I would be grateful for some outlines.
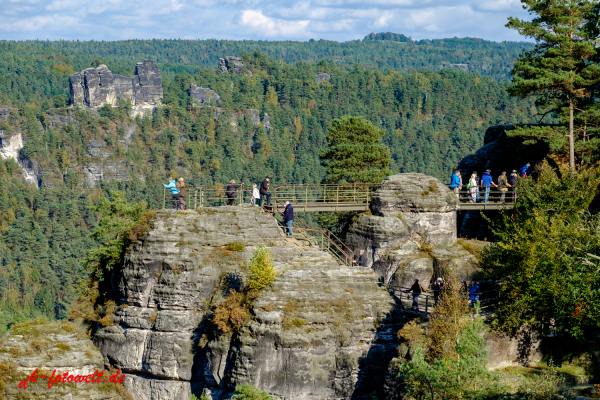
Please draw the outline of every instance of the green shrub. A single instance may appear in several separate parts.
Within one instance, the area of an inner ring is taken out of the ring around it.
[[[233,395],[232,400],[275,400],[266,392],[262,391],[248,383],[244,383],[243,385],[236,387],[234,397]]]
[[[245,245],[241,243],[239,243],[233,242],[235,243],[231,243],[225,246],[225,249],[231,251],[242,251],[245,249]]]
[[[275,281],[276,273],[273,262],[273,258],[271,252],[264,246],[260,246],[255,250],[248,266],[249,276],[246,287],[248,291],[260,291],[269,286]]]

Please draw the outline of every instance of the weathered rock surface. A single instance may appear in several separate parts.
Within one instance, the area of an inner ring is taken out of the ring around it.
[[[518,170],[528,162],[533,165],[542,160],[549,154],[549,148],[547,144],[542,142],[531,144],[525,144],[524,138],[510,137],[505,133],[512,130],[516,127],[512,125],[505,125],[503,126],[496,126],[488,128],[484,137],[484,145],[474,154],[469,155],[462,159],[458,166],[458,168],[463,175],[470,176],[473,171],[478,171],[480,175],[487,169],[491,169],[492,174],[495,178],[500,175],[502,171],[507,171],[507,175],[514,169]]]
[[[219,58],[219,62],[218,67],[223,73],[232,72],[237,74],[240,73],[244,66],[243,60],[241,58],[230,56],[223,58]]]
[[[213,90],[208,88],[204,88],[198,87],[195,83],[191,83],[189,92],[193,99],[197,101],[199,106],[203,106],[205,104],[211,103],[215,104],[219,102],[220,96]]]
[[[20,166],[24,177],[29,184],[40,186],[41,176],[42,175],[37,164],[28,158],[19,156],[24,143],[22,135],[20,132],[10,135],[6,134],[4,130],[0,130],[0,157],[4,160],[14,159]]]
[[[89,68],[79,73],[69,76],[70,92],[70,100],[72,105],[81,105],[92,108],[98,108],[105,104],[117,105],[118,99],[130,99],[133,106],[147,105],[154,106],[162,99],[163,93],[160,72],[155,62],[151,60],[145,60],[136,64],[134,77],[126,77],[112,73],[104,63],[96,68]]]
[[[7,107],[0,107],[0,120],[8,120],[10,116],[11,112],[11,108]]]
[[[392,317],[395,305],[387,291],[377,283],[378,277],[371,270],[340,266],[330,254],[307,247],[298,247],[287,242],[273,218],[253,206],[211,208],[181,212],[163,210],[158,212],[147,235],[127,253],[125,266],[119,275],[116,284],[122,305],[113,317],[114,326],[99,329],[94,339],[105,358],[105,362],[128,372],[126,386],[135,399],[189,399],[192,392],[198,397],[203,394],[215,399],[225,398],[238,383],[249,382],[280,399],[348,399],[367,395],[382,386],[389,361],[395,354],[397,328]],[[272,251],[278,276],[274,284],[263,291],[253,305],[253,318],[239,332],[219,335],[207,320],[211,302],[219,303],[228,290],[223,283],[244,281],[245,270],[240,265],[248,261],[255,247],[264,244]],[[228,251],[224,246],[233,243],[245,244],[242,251]]]
[[[317,83],[323,82],[321,81],[329,82],[331,78],[331,75],[321,72],[317,72],[316,77]]]
[[[8,335],[3,338],[0,354],[0,361],[8,364],[15,363],[15,369],[5,381],[3,391],[4,399],[40,398],[55,400],[69,399],[73,400],[130,399],[123,387],[118,387],[113,384],[69,383],[65,384],[57,383],[48,389],[48,379],[41,378],[35,383],[29,383],[26,389],[19,389],[19,383],[38,368],[38,376],[44,375],[48,371],[56,370],[58,374],[68,372],[73,375],[85,375],[94,374],[95,370],[103,371],[103,377],[108,378],[111,373],[104,371],[103,358],[99,351],[87,337],[83,329],[71,323],[65,322],[58,322],[50,323],[39,320],[35,320],[13,326]]]
[[[381,186],[373,196],[371,205],[372,215],[363,214],[352,224],[347,235],[346,244],[357,254],[363,248],[369,256],[369,264],[377,274],[383,278],[385,283],[405,287],[410,286],[415,278],[419,279],[425,288],[435,273],[451,271],[463,278],[469,278],[477,270],[475,258],[456,243],[457,239],[456,211],[458,207],[458,201],[453,193],[437,179],[418,173],[392,175],[382,182]]]

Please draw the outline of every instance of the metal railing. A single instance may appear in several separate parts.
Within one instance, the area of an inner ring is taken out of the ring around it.
[[[336,211],[345,205],[358,204],[363,204],[368,208],[372,196],[380,185],[376,184],[325,184],[321,185],[315,184],[309,184],[307,185],[279,185],[274,188],[272,199],[280,202],[285,201],[289,201],[300,211],[308,211],[309,205],[327,205],[334,206]]]
[[[274,186],[271,190],[271,201],[276,204],[288,201],[293,205],[296,211],[320,211],[319,207],[327,206],[326,209],[330,211],[341,211],[348,210],[347,206],[360,205],[368,209],[372,197],[380,185],[376,184],[343,184],[339,185],[329,184],[325,185],[311,184],[309,185],[282,185]],[[513,188],[503,191],[495,187],[479,186],[467,189],[464,184],[458,191],[457,196],[460,204],[485,209],[488,205],[497,207],[501,205],[512,207],[518,195],[518,191]],[[226,205],[228,199],[226,185],[218,184],[211,186],[202,186],[188,187],[187,195],[185,199],[186,207],[194,209],[204,207],[212,207]],[[242,183],[239,188],[235,191],[236,195],[233,199],[233,205],[239,205],[250,202],[252,198],[252,190]],[[164,187],[163,196],[163,209],[177,200],[172,200],[170,190]],[[446,185],[450,190],[454,191],[451,185]]]
[[[435,295],[429,294],[428,292],[432,293],[435,291],[430,289],[420,293],[415,293],[411,292],[411,288],[403,287],[396,285],[385,285],[390,293],[399,300],[404,309],[408,308],[413,309],[413,295],[418,294],[419,296],[417,300],[417,308],[416,312],[423,313],[427,315],[432,313],[435,309]],[[491,311],[497,308],[499,301],[499,291],[495,289],[482,291],[477,292],[477,301],[479,301],[479,309],[483,312]],[[443,289],[438,295],[438,302],[442,299],[443,293]],[[463,292],[462,295],[467,297],[471,294],[467,292]],[[424,311],[420,310],[424,305]]]

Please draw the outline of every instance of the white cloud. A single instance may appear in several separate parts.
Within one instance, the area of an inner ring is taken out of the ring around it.
[[[252,28],[257,34],[266,36],[267,37],[281,37],[306,36],[306,28],[310,21],[306,20],[302,20],[296,21],[271,18],[264,15],[261,10],[244,10],[241,15],[240,19],[241,25]]]
[[[504,27],[509,14],[528,19],[528,14],[522,10],[520,0],[287,0],[136,0],[134,4],[129,0],[0,0],[0,31],[5,39],[62,38],[88,40],[116,40],[134,38],[176,38],[285,39],[307,39],[354,40],[372,32],[387,31],[406,34],[416,39],[471,36],[494,40],[521,40],[516,33]]]

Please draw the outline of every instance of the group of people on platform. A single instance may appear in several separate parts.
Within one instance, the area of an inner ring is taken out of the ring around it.
[[[461,282],[460,289],[461,294],[469,297],[468,303],[468,307],[472,308],[479,299],[479,284],[474,280],[471,281],[471,285],[468,285],[466,280],[464,278]],[[410,289],[406,290],[405,293],[412,294],[413,301],[412,303],[411,310],[419,312],[419,296],[426,291],[420,284],[418,279],[415,279],[413,284]],[[433,293],[434,301],[434,306],[437,306],[439,300],[443,297],[445,288],[448,287],[449,281],[446,285],[442,278],[437,278],[430,291]]]
[[[170,190],[172,195],[172,209],[179,210],[186,210],[187,185],[184,182],[184,178],[180,178],[176,180],[169,176],[168,183],[163,186]],[[269,185],[270,177],[267,175],[260,185],[260,189],[256,184],[252,185],[251,197],[250,204],[257,206],[265,205],[266,206],[271,206],[271,194],[269,191]],[[238,195],[238,191],[241,186],[233,178],[226,187],[225,191],[225,195],[227,199],[227,205],[233,206]],[[286,226],[288,232],[288,236],[292,238],[292,224],[294,219],[293,206],[286,200],[284,213],[282,213],[284,226]]]
[[[512,193],[512,202],[516,201],[517,193],[517,187],[518,177],[526,178],[531,175],[530,162],[523,166],[517,174],[517,170],[513,170],[509,176],[506,175],[506,171],[502,171],[501,175],[498,176],[497,183],[494,182],[490,169],[486,169],[483,175],[479,177],[477,171],[473,171],[466,186],[468,198],[470,203],[475,203],[480,201],[480,187],[484,190],[482,202],[489,203],[490,191],[492,185],[500,190],[500,203],[504,203],[506,194],[510,189]],[[459,200],[460,198],[460,192],[464,186],[460,170],[456,170],[452,175],[450,187],[454,192]]]

